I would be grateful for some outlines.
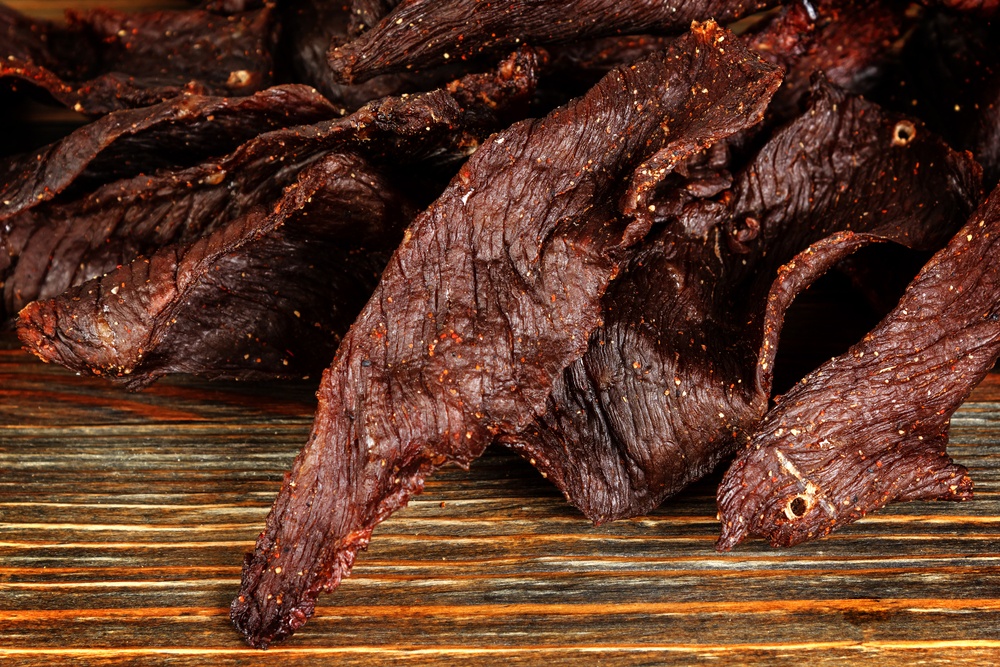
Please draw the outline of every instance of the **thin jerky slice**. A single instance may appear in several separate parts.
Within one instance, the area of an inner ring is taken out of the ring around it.
[[[339,80],[345,83],[357,83],[378,75],[422,69],[443,64],[454,59],[463,60],[511,48],[519,44],[545,45],[606,36],[647,33],[680,33],[687,29],[692,21],[713,18],[720,21],[729,21],[778,4],[778,0],[703,0],[696,2],[673,0],[641,0],[625,3],[608,0],[537,0],[486,2],[475,0],[405,0],[373,28],[345,45],[334,45],[329,54],[329,61]]]
[[[751,535],[765,537],[775,546],[787,546],[824,535],[892,502],[921,499],[964,500],[971,498],[973,484],[964,467],[953,463],[946,453],[950,417],[1000,356],[1000,192],[997,188],[944,249],[936,253],[911,284],[895,309],[872,331],[845,354],[827,362],[786,393],[758,427],[725,476],[717,493],[723,530],[717,548],[726,551]]]
[[[31,303],[21,313],[17,327],[23,343],[41,358],[139,390],[163,374],[180,372],[239,379],[299,377],[321,371],[330,361],[342,334],[370,295],[389,255],[415,211],[385,178],[358,156],[331,154],[306,168],[273,206],[259,208],[188,246],[171,246],[68,291],[56,299]]]
[[[61,103],[83,113],[102,114],[119,109],[150,105],[185,93],[207,95],[246,95],[269,86],[272,78],[271,35],[271,8],[225,17],[199,10],[129,14],[108,10],[97,10],[80,14],[69,11],[67,27],[30,19],[0,4],[0,35],[4,35],[0,49],[0,79],[40,87]]]
[[[907,42],[899,69],[886,79],[887,86],[878,92],[879,101],[917,115],[956,147],[971,150],[984,168],[986,185],[990,187],[1000,181],[1000,59],[1000,22],[944,12],[930,12],[928,17],[917,28]]]
[[[989,17],[993,16],[1000,8],[1000,1],[996,0],[929,0],[929,4],[938,4],[949,9],[971,13]]]
[[[556,374],[585,351],[588,334],[600,323],[600,297],[619,266],[626,248],[642,238],[651,224],[643,205],[645,193],[678,162],[758,120],[780,76],[740,45],[733,35],[711,22],[697,26],[671,49],[609,74],[588,94],[540,120],[522,121],[495,136],[471,157],[442,196],[409,227],[370,301],[344,339],[331,368],[323,375],[314,430],[282,488],[254,551],[245,561],[241,591],[231,608],[232,619],[251,645],[262,648],[298,629],[312,613],[319,592],[333,589],[349,571],[358,550],[367,546],[373,527],[419,492],[428,473],[447,462],[466,464],[478,456],[496,435],[518,431],[542,410]]]
[[[399,4],[400,0],[352,0],[350,7],[350,18],[349,33],[353,35],[357,35],[374,26],[383,17],[390,12]]]
[[[604,297],[604,324],[592,335],[587,353],[564,371],[554,386],[545,415],[519,434],[504,440],[542,471],[589,519],[599,522],[648,513],[667,497],[710,471],[737,447],[741,433],[748,432],[766,411],[771,392],[773,365],[784,314],[798,293],[839,260],[868,243],[888,239],[913,247],[937,249],[964,220],[979,198],[979,171],[971,157],[953,151],[917,123],[822,85],[807,113],[776,134],[719,199],[692,203],[638,252]],[[904,142],[897,136],[902,129],[909,133]]]
[[[828,81],[853,94],[864,94],[872,90],[885,74],[897,56],[901,38],[910,23],[901,9],[889,3],[831,0],[806,7],[806,3],[796,3],[786,6],[762,29],[748,37],[751,46],[761,52],[765,58],[784,67],[786,71],[782,87],[776,95],[769,113],[779,119],[787,119],[797,115],[809,93],[815,72],[822,72]]]
[[[281,74],[284,79],[305,83],[314,86],[333,102],[348,111],[354,110],[371,101],[385,96],[427,91],[440,86],[453,79],[476,69],[471,63],[462,63],[455,66],[441,67],[429,72],[417,73],[408,72],[379,76],[358,85],[346,85],[336,80],[334,73],[327,61],[326,54],[332,44],[342,44],[351,40],[352,10],[340,2],[328,2],[324,0],[290,0],[280,5],[282,28],[278,52],[280,65],[287,71]]]
[[[250,96],[230,98],[187,96],[149,107],[113,112],[81,128],[62,140],[39,151],[0,163],[0,221],[54,198],[69,188],[85,192],[112,181],[166,168],[181,168],[197,164],[211,157],[224,156],[254,137],[274,129],[312,123],[337,117],[338,111],[312,88],[300,84],[273,87]]]
[[[258,205],[275,201],[303,168],[330,152],[354,152],[391,169],[420,162],[422,173],[438,162],[450,163],[465,158],[485,135],[506,124],[510,115],[520,114],[535,88],[537,59],[533,51],[524,47],[501,64],[495,73],[464,76],[441,91],[376,101],[348,117],[268,132],[249,141],[228,156],[187,169],[139,176],[111,183],[76,201],[43,205],[8,219],[0,230],[0,285],[3,289],[0,322],[12,316],[29,301],[54,297],[69,287],[84,282],[170,243],[187,244],[216,230]],[[424,185],[418,174],[411,173],[405,181]]]

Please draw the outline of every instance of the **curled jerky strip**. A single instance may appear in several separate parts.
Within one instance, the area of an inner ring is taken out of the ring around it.
[[[285,187],[294,182],[301,170],[330,152],[354,152],[373,162],[389,166],[425,161],[446,162],[462,159],[477,146],[481,138],[507,122],[508,115],[519,113],[535,88],[538,59],[534,51],[524,48],[511,55],[493,73],[468,75],[437,91],[373,102],[349,116],[311,125],[282,128],[253,138],[229,155],[187,169],[163,171],[111,183],[78,200],[39,206],[6,220],[0,228],[0,285],[4,299],[0,304],[0,321],[8,319],[31,300],[55,297],[67,288],[99,276],[142,255],[149,256],[164,244],[188,244],[262,204],[277,201]]]
[[[896,308],[849,352],[822,365],[785,394],[760,425],[724,477],[718,493],[722,532],[717,548],[726,551],[751,535],[765,537],[775,546],[787,546],[824,535],[892,502],[911,500],[966,500],[972,497],[972,482],[964,467],[953,463],[946,453],[950,417],[997,360],[1000,348],[1000,191],[995,190],[944,249],[935,254],[910,285]]]
[[[776,70],[740,46],[731,34],[711,22],[697,26],[671,49],[610,73],[588,94],[540,120],[523,121],[494,136],[469,159],[444,194],[410,225],[370,301],[344,338],[332,366],[324,373],[312,435],[283,485],[255,547],[245,562],[240,593],[232,605],[231,618],[250,644],[261,648],[295,631],[311,616],[319,592],[332,589],[348,574],[358,551],[367,545],[373,528],[422,489],[425,476],[447,462],[465,464],[478,457],[497,434],[516,432],[542,411],[555,376],[585,351],[589,333],[600,324],[600,299],[629,247],[649,230],[647,220],[626,215],[618,206],[629,180],[646,180],[639,166],[652,158],[675,153],[682,145],[702,149],[758,120],[780,79]]]
[[[150,174],[162,168],[179,168],[194,165],[209,158],[224,156],[255,136],[280,128],[312,123],[337,117],[340,113],[311,87],[293,84],[273,87],[246,97],[220,97],[186,96],[149,107],[113,112],[73,132],[66,138],[39,151],[0,163],[0,221],[57,197],[67,189],[85,193],[105,183],[143,173]]]
[[[519,44],[543,45],[604,36],[654,32],[679,33],[687,29],[692,21],[710,19],[728,21],[777,4],[778,0],[699,0],[695,2],[676,0],[635,0],[625,3],[614,0],[503,0],[495,2],[482,2],[478,0],[405,0],[373,28],[348,44],[332,46],[328,61],[342,83],[357,83],[378,75],[422,69],[457,59],[462,60],[511,48]]]
[[[80,14],[69,11],[67,26],[32,20],[0,4],[0,78],[41,88],[62,104],[86,114],[101,114],[120,109],[149,105],[183,94],[218,95],[246,95],[269,86],[272,80],[271,33],[271,8],[224,17],[200,10],[127,14],[110,10],[96,10]]]
[[[713,469],[723,457],[730,455],[766,411],[771,394],[773,366],[784,314],[797,294],[838,261],[870,242],[888,240],[923,249],[938,249],[971,212],[979,196],[979,169],[969,155],[953,151],[918,123],[821,84],[805,114],[778,132],[718,199],[694,200],[639,251],[604,296],[604,324],[592,335],[587,353],[563,372],[554,385],[546,414],[521,433],[503,440],[530,460],[590,519],[600,522],[647,513],[668,497]],[[697,192],[711,181],[681,183],[682,188]],[[910,133],[904,142],[896,135],[904,130]]]
[[[139,389],[165,373],[180,372],[245,379],[301,376],[321,371],[330,361],[340,337],[369,296],[389,255],[415,211],[385,178],[358,156],[331,154],[306,168],[275,204],[255,210],[188,246],[171,246],[68,291],[57,299],[30,303],[20,314],[18,332],[25,345],[43,359]]]

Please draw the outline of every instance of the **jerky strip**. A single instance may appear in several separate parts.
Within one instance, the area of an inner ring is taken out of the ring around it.
[[[911,284],[895,309],[871,332],[847,353],[827,362],[786,393],[761,424],[724,477],[718,495],[722,527],[718,548],[726,551],[751,535],[765,537],[775,546],[787,546],[824,535],[892,502],[918,499],[968,500],[973,486],[965,468],[952,462],[946,452],[950,417],[1000,357],[1000,192],[997,188],[944,249],[936,253]]]
[[[446,63],[454,59],[463,60],[511,48],[521,43],[544,45],[605,36],[653,32],[679,33],[687,29],[692,21],[710,19],[728,21],[778,4],[777,0],[701,0],[695,3],[672,0],[639,0],[623,3],[612,0],[530,0],[487,2],[476,0],[405,0],[373,28],[348,44],[334,45],[329,54],[329,63],[342,83],[357,83],[381,74],[417,70]]]
[[[333,154],[306,168],[273,207],[255,210],[187,247],[171,246],[71,290],[54,300],[30,303],[21,313],[17,328],[24,344],[41,358],[115,381],[134,391],[169,372],[199,373],[214,378],[300,377],[322,370],[330,361],[340,337],[370,295],[392,248],[415,211],[380,174],[357,156]]]
[[[272,76],[270,8],[232,16],[221,16],[198,10],[128,14],[104,9],[81,14],[69,12],[67,26],[32,20],[0,4],[0,77],[40,87],[61,103],[82,113],[101,114],[120,109],[149,105],[183,94],[220,95],[246,95],[269,86]]]
[[[696,27],[673,48],[611,73],[586,95],[540,120],[523,121],[491,138],[462,168],[445,193],[409,227],[370,301],[345,337],[333,364],[323,376],[314,431],[283,486],[253,553],[245,561],[241,591],[231,608],[232,619],[251,645],[262,648],[298,629],[312,613],[318,593],[334,588],[349,571],[358,550],[367,546],[373,527],[419,492],[428,473],[447,462],[465,464],[477,457],[497,434],[517,431],[542,410],[556,374],[585,351],[588,334],[599,324],[601,295],[620,264],[623,250],[643,237],[651,223],[634,204],[679,161],[758,120],[779,79],[778,72],[741,47],[733,35],[711,22]]]
[[[431,90],[476,69],[471,63],[462,63],[421,73],[408,72],[378,76],[358,85],[345,85],[337,80],[327,61],[326,54],[332,44],[344,44],[353,37],[349,27],[356,15],[342,3],[323,0],[290,0],[280,5],[282,28],[279,52],[281,63],[289,71],[286,75],[292,80],[313,85],[333,102],[348,110],[353,110],[373,100],[387,96]]]
[[[87,191],[105,183],[164,168],[180,168],[197,164],[209,158],[226,155],[249,139],[273,129],[317,122],[338,116],[337,110],[313,89],[299,85],[276,86],[247,97],[230,98],[186,96],[150,107],[113,112],[79,129],[66,138],[35,153],[12,159],[0,166],[0,220],[54,198],[69,188],[79,191]]]
[[[525,47],[503,62],[497,72],[467,76],[450,84],[447,89],[419,95],[387,99],[368,105],[350,116],[316,124],[275,130],[252,139],[228,156],[187,169],[140,176],[110,184],[81,199],[63,204],[43,205],[10,218],[0,230],[0,284],[3,288],[0,321],[6,320],[31,300],[54,297],[70,286],[89,280],[171,242],[185,245],[243,215],[258,205],[275,201],[303,168],[330,152],[355,152],[379,164],[400,165],[423,161],[450,162],[464,158],[486,134],[505,124],[509,115],[518,114],[535,88],[537,61],[535,53]]]
[[[765,58],[783,66],[786,71],[783,84],[768,112],[779,119],[795,117],[808,95],[814,73],[822,71],[828,81],[853,94],[866,94],[877,84],[893,61],[902,34],[907,26],[902,10],[882,2],[863,3],[850,0],[831,0],[817,3],[814,10],[817,17],[814,21],[803,3],[795,3],[784,7],[766,27],[748,38],[752,47],[762,52]]]
[[[940,247],[971,212],[979,195],[979,169],[967,154],[955,153],[918,123],[822,85],[807,112],[772,138],[719,201],[694,202],[638,253],[604,298],[604,325],[592,335],[587,353],[564,371],[554,387],[546,414],[522,433],[505,441],[533,462],[589,518],[597,522],[645,514],[690,483],[711,471],[764,415],[770,398],[774,360],[784,315],[796,295],[834,263],[866,243],[885,239],[928,250]],[[679,185],[692,190],[706,185],[687,182]],[[902,129],[911,132],[904,142],[897,135]],[[855,233],[826,238],[845,229]],[[781,267],[803,250],[800,259]]]

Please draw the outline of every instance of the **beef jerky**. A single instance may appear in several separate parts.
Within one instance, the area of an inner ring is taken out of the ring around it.
[[[374,27],[347,44],[332,46],[329,61],[338,79],[345,83],[357,83],[378,75],[426,68],[504,50],[521,43],[544,45],[607,36],[646,33],[681,33],[695,20],[713,19],[727,21],[779,4],[776,0],[709,0],[702,2],[646,0],[623,4],[612,0],[544,0],[485,2],[474,0],[409,0],[400,4]]]
[[[654,52],[667,48],[675,37],[652,35],[627,35],[600,38],[552,46],[547,48],[551,56],[551,61],[544,71],[543,79],[540,87],[543,95],[553,90],[567,99],[581,95],[612,69],[633,62]]]
[[[331,368],[324,373],[312,436],[285,481],[253,553],[244,564],[241,592],[230,609],[233,621],[251,645],[262,648],[298,629],[312,613],[318,593],[334,588],[349,571],[357,551],[367,544],[374,526],[408,501],[432,470],[449,462],[464,464],[479,456],[495,435],[518,431],[543,409],[555,375],[585,351],[588,334],[599,324],[601,295],[620,264],[623,253],[649,230],[646,195],[679,161],[759,119],[780,76],[711,21],[697,26],[671,49],[609,74],[590,93],[540,120],[525,120],[494,136],[469,159],[444,194],[411,224],[370,300],[342,342]]]
[[[946,453],[950,417],[996,362],[1000,348],[1000,188],[993,193],[949,243],[924,266],[893,311],[847,353],[824,364],[790,390],[760,424],[723,479],[718,495],[722,532],[717,548],[726,551],[750,536],[763,536],[775,546],[787,546],[826,534],[892,502],[914,500],[968,500],[974,486],[964,467],[953,463]]]
[[[226,17],[199,10],[129,14],[108,10],[96,10],[81,14],[68,12],[66,26],[30,19],[0,4],[0,35],[4,36],[0,50],[0,79],[41,89],[66,106],[87,114],[102,114],[119,109],[153,104],[184,93],[207,95],[246,95],[269,86],[272,78],[271,42],[271,12],[269,8]]]
[[[211,157],[224,156],[251,138],[274,129],[312,123],[337,117],[338,111],[313,89],[298,84],[270,88],[250,96],[231,98],[187,96],[149,107],[113,112],[79,129],[64,139],[34,153],[0,163],[0,221],[56,197],[68,189],[84,193],[109,182],[164,168],[182,168],[197,164]]]
[[[0,284],[3,288],[0,321],[8,319],[30,300],[52,298],[70,286],[89,280],[166,244],[177,243],[185,245],[249,212],[255,206],[275,201],[302,169],[330,152],[356,152],[372,162],[398,167],[420,161],[425,172],[431,162],[463,160],[484,135],[507,123],[508,115],[519,114],[535,88],[537,61],[534,52],[525,47],[510,57],[493,74],[469,75],[443,89],[420,95],[386,99],[369,105],[349,116],[311,125],[279,129],[254,138],[229,155],[187,169],[161,172],[113,182],[78,200],[37,207],[8,219],[0,230]],[[407,179],[421,183],[416,174]]]
[[[306,83],[315,87],[334,103],[348,110],[354,110],[373,100],[390,95],[428,91],[476,69],[467,63],[439,68],[430,72],[418,73],[407,72],[380,76],[356,85],[346,85],[337,81],[326,59],[326,53],[332,43],[341,44],[350,40],[351,9],[342,3],[319,0],[291,0],[281,5],[282,31],[279,49],[280,65],[288,71],[282,74],[284,79]]]
[[[372,27],[383,17],[390,12],[399,4],[401,0],[352,0],[350,8],[350,17],[349,34],[357,35]]]
[[[899,68],[887,80],[888,84],[876,97],[885,104],[917,114],[956,147],[971,150],[984,167],[986,184],[990,187],[1000,179],[1000,51],[996,48],[1000,40],[1000,22],[941,12],[930,12],[907,42]]]
[[[979,196],[978,168],[968,155],[956,153],[917,123],[823,84],[816,92],[808,112],[776,134],[720,198],[692,202],[639,252],[605,295],[603,325],[592,335],[587,353],[557,378],[544,415],[522,433],[504,440],[542,471],[589,518],[597,522],[645,514],[691,482],[708,473],[737,447],[740,434],[749,431],[766,411],[770,397],[775,354],[785,312],[797,294],[832,265],[868,242],[890,239],[917,248],[939,248],[972,210]]]
[[[803,2],[786,6],[766,25],[747,37],[752,47],[758,50],[768,59],[784,67],[786,71],[782,88],[776,96],[769,113],[779,119],[788,119],[798,114],[810,89],[813,75],[821,71],[828,81],[851,93],[864,94],[873,89],[894,62],[901,38],[910,23],[900,9],[884,2],[866,3],[852,1],[833,0],[817,3],[810,11]]]
[[[994,16],[1000,8],[1000,2],[997,0],[932,0],[931,4],[938,4],[949,9],[976,14],[983,16]]]
[[[330,154],[306,168],[273,206],[260,207],[188,246],[171,246],[68,291],[56,299],[31,303],[21,313],[17,329],[25,345],[45,361],[55,361],[77,371],[99,375],[134,390],[147,385],[163,374],[180,372],[241,379],[300,377],[321,371],[330,361],[340,337],[371,293],[386,260],[415,211],[378,172],[356,155]]]

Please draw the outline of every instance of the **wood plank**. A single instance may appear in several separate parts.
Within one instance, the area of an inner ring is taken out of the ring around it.
[[[228,623],[227,605],[237,587],[241,555],[251,547],[283,474],[310,430],[312,389],[172,379],[132,396],[34,361],[7,339],[0,372],[4,389],[16,385],[20,402],[36,401],[32,392],[89,396],[95,408],[71,395],[72,410],[45,400],[21,422],[18,409],[0,413],[0,611],[0,658],[31,666],[66,660],[84,664],[253,665],[276,659],[293,666],[323,659],[344,665],[473,663],[514,665],[538,663],[697,664],[736,659],[743,664],[842,664],[873,657],[888,665],[921,660],[931,664],[985,664],[1000,656],[1000,412],[1000,376],[992,374],[954,418],[954,456],[973,469],[980,495],[971,503],[915,503],[893,506],[821,541],[782,551],[754,542],[729,555],[712,549],[718,531],[711,479],[646,517],[593,527],[526,463],[502,450],[492,450],[467,471],[449,467],[428,481],[425,493],[381,526],[350,577],[335,594],[321,598],[315,618],[289,642],[262,655],[244,648]]]

